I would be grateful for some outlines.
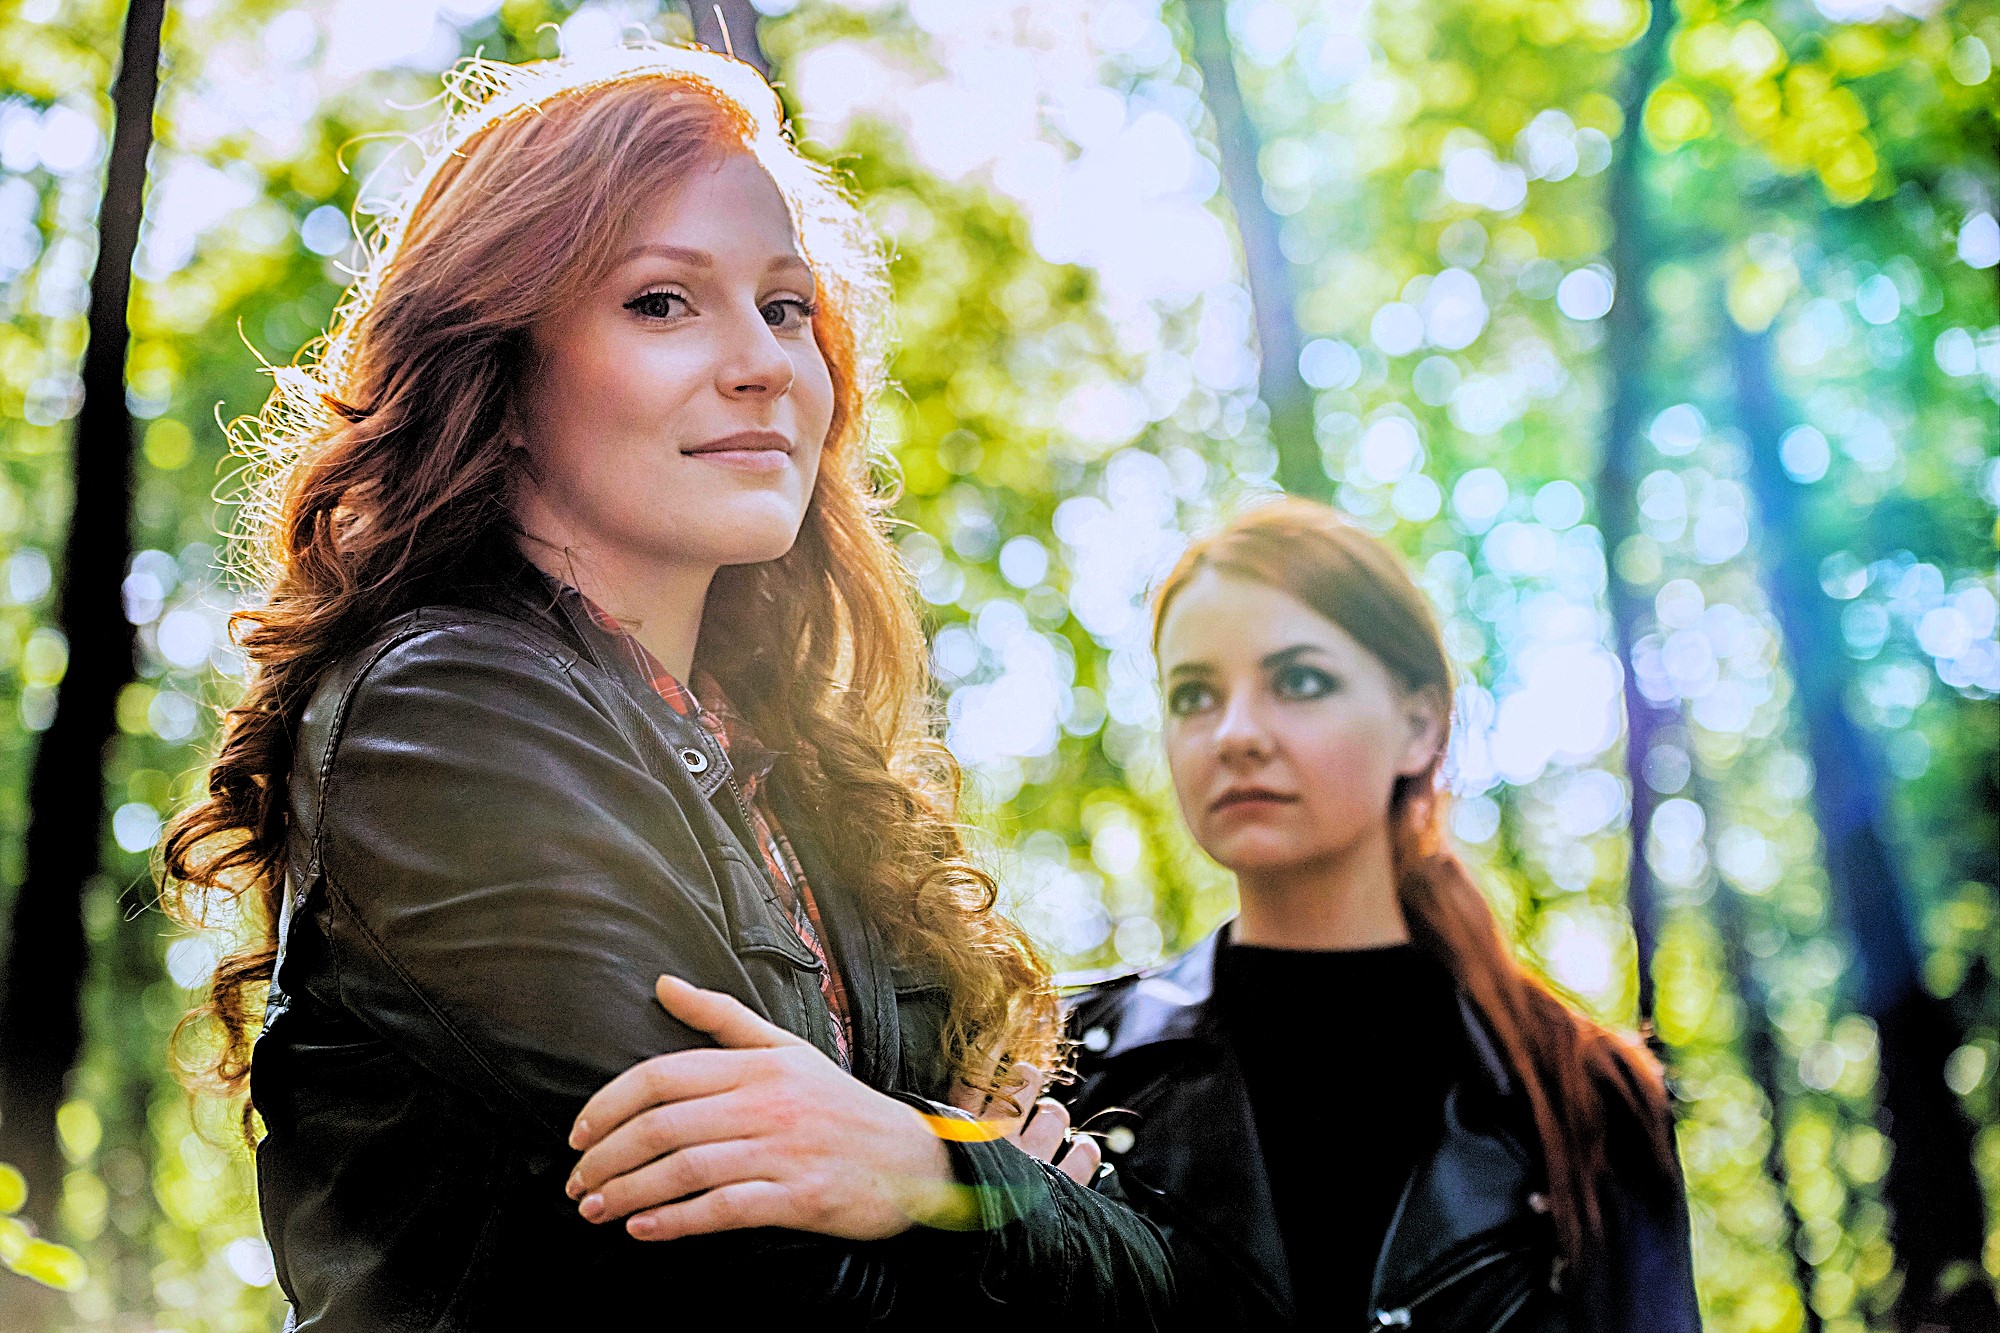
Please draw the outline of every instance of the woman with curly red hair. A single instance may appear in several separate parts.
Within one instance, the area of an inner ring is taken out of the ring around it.
[[[1063,1309],[1091,1325],[1151,1326],[1170,1285],[1157,1233],[1093,1188],[1090,1149],[1055,1157],[1065,1121],[1051,1109],[1024,1130],[970,1124],[946,1103],[1010,1090],[995,1053],[1047,1070],[1058,1062],[1058,1016],[1046,971],[967,855],[955,817],[956,768],[928,730],[926,656],[907,577],[880,525],[864,426],[881,370],[884,270],[857,210],[784,138],[776,96],[746,65],[702,51],[650,47],[522,67],[473,62],[457,74],[455,108],[315,360],[286,370],[250,444],[263,465],[248,530],[268,597],[239,618],[252,673],[210,770],[207,798],[178,817],[164,849],[183,915],[232,898],[252,939],[218,969],[207,1010],[224,1037],[216,1071],[255,1105],[262,1220],[299,1330],[485,1330],[735,1315],[843,1326]]]

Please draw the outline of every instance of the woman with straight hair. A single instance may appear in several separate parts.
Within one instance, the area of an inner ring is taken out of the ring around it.
[[[243,533],[268,595],[237,624],[253,674],[228,719],[204,798],[175,820],[164,856],[185,919],[228,911],[249,942],[219,966],[203,1016],[220,1026],[212,1072],[254,1108],[262,1217],[295,1330],[480,1330],[596,1327],[957,1326],[983,1315],[1068,1311],[1091,1326],[1153,1327],[1171,1292],[1161,1240],[1149,1225],[1094,1189],[1094,1146],[1061,1154],[1067,1120],[1017,1107],[1020,1067],[1056,1067],[1060,1021],[1047,972],[967,853],[954,814],[957,772],[927,726],[927,659],[906,573],[883,532],[864,426],[882,371],[885,280],[879,250],[854,206],[786,140],[775,94],[747,65],[708,52],[650,46],[518,67],[471,61],[453,76],[451,113],[316,357],[286,369],[248,447],[263,466]],[[979,1125],[951,1104],[991,1096],[1016,1113]]]
[[[1179,804],[1196,842],[1238,880],[1240,915],[1173,963],[1084,993],[1072,1010],[1083,1053],[1071,1114],[1110,1144],[1126,1196],[1168,1234],[1186,1326],[1490,1333],[1681,1333],[1698,1328],[1685,1202],[1661,1069],[1646,1049],[1569,1006],[1512,955],[1482,894],[1446,841],[1437,775],[1446,744],[1453,680],[1436,618],[1397,554],[1322,505],[1289,499],[1251,510],[1188,549],[1156,593],[1153,634],[1165,701],[1164,744]]]

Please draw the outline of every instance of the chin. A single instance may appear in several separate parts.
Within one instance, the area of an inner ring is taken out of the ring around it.
[[[1295,839],[1269,831],[1252,829],[1235,833],[1204,847],[1212,859],[1233,873],[1275,871],[1311,859],[1311,850],[1300,846]]]
[[[719,566],[759,564],[784,557],[794,546],[803,522],[803,509],[785,497],[773,496],[741,497],[720,502],[702,513],[674,545],[682,552],[699,547],[705,560]]]

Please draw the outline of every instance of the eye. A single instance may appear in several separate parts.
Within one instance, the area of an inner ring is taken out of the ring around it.
[[[783,332],[796,332],[808,326],[817,311],[817,304],[812,301],[796,298],[784,298],[767,303],[761,309],[767,321],[773,328]]]
[[[1178,718],[1190,716],[1212,705],[1215,699],[1215,692],[1208,684],[1196,681],[1182,682],[1170,690],[1166,699],[1166,709],[1170,715]]]
[[[663,320],[676,316],[675,303],[682,307],[688,307],[689,303],[686,297],[677,292],[666,290],[657,290],[644,293],[625,304],[625,308],[645,318]]]
[[[1279,698],[1293,700],[1309,700],[1322,698],[1338,690],[1340,682],[1326,671],[1306,665],[1292,664],[1280,668],[1275,674],[1272,681],[1274,692]]]

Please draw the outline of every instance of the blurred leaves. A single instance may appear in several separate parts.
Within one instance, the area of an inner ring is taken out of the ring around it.
[[[87,1269],[82,1257],[73,1249],[36,1237],[24,1223],[14,1216],[26,1202],[27,1190],[20,1172],[7,1163],[0,1163],[0,1264],[16,1274],[47,1287],[73,1292],[82,1289],[87,1279]]]
[[[2000,1201],[2000,789],[1995,557],[2000,360],[1993,0],[1894,9],[1868,0],[1682,0],[1661,78],[1632,126],[1618,112],[1619,78],[1651,10],[1637,0],[1233,0],[1229,29],[1294,284],[1321,459],[1343,508],[1410,554],[1440,613],[1464,686],[1454,754],[1455,832],[1522,950],[1600,1014],[1630,1018],[1637,974],[1623,914],[1631,783],[1661,799],[1645,855],[1664,895],[1656,1022],[1674,1065],[1705,1315],[1717,1333],[1879,1329],[1900,1277],[1880,1190],[1888,1155],[1874,1106],[1879,1037],[1854,1008],[1781,629],[1762,591],[1763,561],[1806,561],[1839,619],[1849,710],[1886,756],[1927,986],[1955,1006],[1968,1035],[1945,1077],[1981,1130],[1978,1171]],[[1188,943],[1231,910],[1231,886],[1186,840],[1158,750],[1143,595],[1184,534],[1273,485],[1253,340],[1201,85],[1175,8],[1141,0],[772,4],[761,30],[809,149],[848,175],[893,249],[902,338],[876,439],[901,485],[899,539],[931,618],[939,710],[1008,902],[1067,969],[1129,969]],[[394,178],[395,133],[426,121],[437,69],[464,50],[525,59],[630,23],[684,32],[678,6],[210,0],[174,6],[135,299],[127,397],[144,430],[134,558],[124,597],[142,646],[104,771],[110,876],[91,887],[90,1047],[62,1114],[62,1235],[90,1265],[70,1302],[76,1329],[111,1330],[129,1313],[190,1333],[271,1328],[277,1292],[228,1108],[184,1098],[162,1059],[165,1036],[229,934],[167,933],[152,913],[146,856],[162,816],[186,799],[240,664],[223,627],[241,592],[215,572],[230,466],[217,420],[254,410],[267,387],[248,346],[280,364],[321,329],[346,278],[351,216]],[[18,883],[23,774],[69,652],[48,621],[68,492],[64,471],[116,11],[106,0],[25,0],[0,21],[0,900]],[[1607,550],[1592,493],[1610,306],[1647,300],[1660,327],[1631,538]],[[1720,352],[1728,323],[1768,335],[1800,421],[1779,447],[1810,547],[1772,549],[1747,484],[1750,465]],[[1644,291],[1609,269],[1604,179],[1615,153],[1640,151],[1660,249]],[[1624,756],[1617,701],[1631,687],[1675,713],[1646,755]],[[1650,608],[1628,672],[1606,648],[1612,579]],[[1769,1041],[1771,1091],[1753,1077],[1753,1038]],[[1989,1206],[1988,1272],[2000,1273],[2000,1211]]]

